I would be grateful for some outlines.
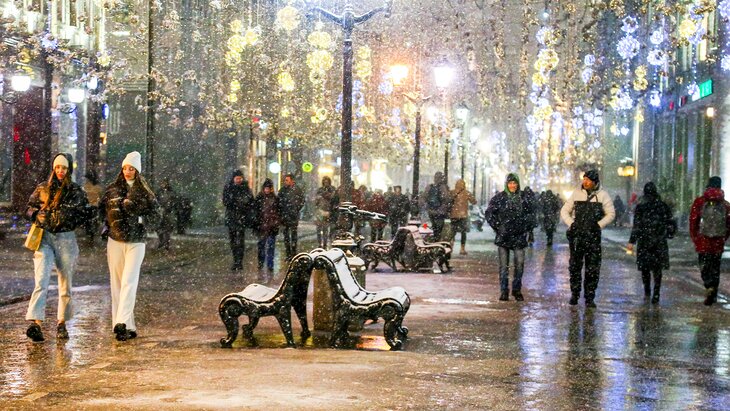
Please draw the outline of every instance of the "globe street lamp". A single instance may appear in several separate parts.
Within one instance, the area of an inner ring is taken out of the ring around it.
[[[618,175],[625,178],[626,184],[626,199],[627,203],[630,199],[631,189],[631,181],[634,176],[636,172],[633,159],[629,158],[625,158],[620,162],[621,166],[617,170]]]
[[[337,15],[320,7],[311,7],[310,12],[316,12],[343,28],[343,93],[341,137],[341,186],[346,187],[350,186],[351,180],[352,134],[352,92],[353,82],[352,75],[353,55],[351,35],[356,25],[364,23],[379,12],[385,12],[385,16],[389,17],[392,4],[392,0],[388,0],[385,5],[374,9],[362,15],[355,15],[351,3],[347,1],[341,15]],[[348,203],[351,199],[351,193],[350,189],[343,189],[341,195],[340,201]],[[309,9],[311,2],[304,2]]]

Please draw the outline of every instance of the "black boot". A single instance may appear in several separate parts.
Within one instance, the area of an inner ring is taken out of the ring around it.
[[[655,272],[654,273],[654,286],[652,300],[651,299],[652,304],[656,304],[659,302],[660,298],[660,292],[662,277],[662,273],[661,271],[657,271]]]
[[[569,302],[570,305],[577,305],[579,300],[579,294],[572,294],[570,299]]]
[[[502,290],[499,299],[501,301],[508,301],[509,299],[509,294],[507,290]]]
[[[650,296],[651,298],[651,278],[650,271],[646,270],[641,272],[642,279],[644,288],[644,295],[647,300]]]
[[[713,304],[716,300],[716,296],[717,290],[711,287],[706,289],[706,298],[704,301],[704,305],[709,306]]]

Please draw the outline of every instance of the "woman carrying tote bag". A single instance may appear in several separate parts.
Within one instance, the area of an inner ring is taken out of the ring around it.
[[[37,186],[29,199],[26,214],[33,223],[44,230],[40,245],[34,254],[35,285],[25,318],[31,322],[25,334],[34,342],[44,341],[41,325],[45,318],[46,301],[51,272],[55,264],[58,274],[58,286],[57,339],[68,339],[69,337],[65,323],[72,317],[71,292],[73,275],[75,271],[79,250],[74,230],[84,216],[88,198],[82,188],[71,180],[73,169],[73,161],[70,154],[57,154],[52,163],[53,169],[47,181]]]
[[[108,186],[100,202],[99,209],[104,225],[102,236],[107,235],[107,257],[110,275],[112,303],[112,317],[113,331],[118,341],[124,341],[137,337],[137,330],[134,317],[134,310],[141,265],[145,255],[146,219],[156,219],[159,215],[159,207],[153,192],[141,174],[141,154],[135,151],[128,154],[122,163],[122,168],[115,181]]]

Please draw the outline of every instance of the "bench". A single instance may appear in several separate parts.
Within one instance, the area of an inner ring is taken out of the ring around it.
[[[392,350],[400,350],[407,335],[408,331],[406,327],[402,326],[402,322],[410,306],[410,298],[404,289],[400,287],[393,287],[375,292],[365,290],[356,281],[347,263],[344,252],[338,249],[332,249],[328,251],[316,251],[312,253],[314,269],[322,270],[326,273],[332,292],[332,300],[334,315],[334,326],[330,341],[331,346],[338,347],[344,344],[348,336],[348,325],[351,319],[363,320],[381,317],[384,321],[384,338]]]
[[[372,270],[375,270],[380,261],[383,261],[395,271],[398,271],[396,263],[401,263],[401,259],[405,246],[407,238],[410,232],[406,227],[401,227],[396,232],[394,238],[390,241],[382,240],[372,243],[368,243],[363,246],[360,257],[364,260],[366,269],[372,264]]]
[[[402,257],[402,262],[408,270],[416,271],[423,270],[431,270],[435,262],[443,273],[450,271],[449,261],[451,257],[451,245],[447,242],[441,242],[427,243],[419,231],[418,227],[412,226],[401,227],[409,231]]]
[[[293,258],[288,267],[287,273],[280,287],[276,290],[259,284],[250,284],[241,292],[228,294],[221,299],[219,306],[219,314],[227,330],[227,336],[221,339],[220,343],[223,348],[230,348],[237,337],[239,324],[238,317],[244,314],[248,316],[248,323],[242,326],[243,335],[251,341],[255,342],[253,331],[257,325],[260,318],[266,316],[275,316],[290,347],[295,347],[291,324],[291,309],[293,308],[300,322],[302,328],[301,337],[303,341],[309,338],[311,334],[308,328],[306,306],[307,295],[313,260],[311,255],[307,253],[300,253]]]

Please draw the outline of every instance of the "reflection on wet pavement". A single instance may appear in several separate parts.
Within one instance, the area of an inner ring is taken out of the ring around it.
[[[243,272],[228,272],[226,254],[214,245],[194,243],[195,251],[204,257],[187,259],[185,264],[158,265],[142,275],[137,310],[140,337],[127,343],[116,342],[111,334],[109,293],[103,282],[75,287],[76,316],[69,324],[70,341],[57,342],[52,322],[44,324],[47,342],[33,345],[24,337],[24,303],[0,308],[0,402],[13,408],[64,407],[108,407],[124,397],[131,408],[222,408],[245,405],[255,408],[330,409],[410,408],[415,409],[730,409],[730,320],[727,306],[717,305],[709,309],[701,305],[701,290],[668,272],[659,306],[644,302],[636,266],[620,258],[621,249],[606,249],[596,309],[568,306],[567,251],[564,247],[528,250],[523,303],[497,301],[496,254],[487,247],[455,261],[453,275],[384,272],[368,275],[368,289],[402,284],[414,299],[404,323],[411,330],[403,352],[390,352],[382,334],[382,323],[367,325],[361,333],[353,333],[345,349],[328,349],[329,335],[320,331],[302,342],[298,321],[293,326],[298,349],[284,349],[286,342],[274,319],[262,319],[253,342],[239,337],[231,350],[221,349],[217,340],[226,333],[217,314],[217,303],[223,294],[242,288],[257,277],[252,258]],[[51,299],[48,314],[53,319],[55,306]],[[276,276],[273,286],[280,282],[283,271]]]

